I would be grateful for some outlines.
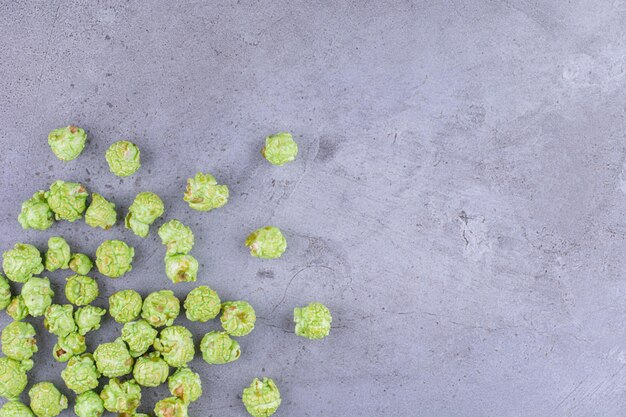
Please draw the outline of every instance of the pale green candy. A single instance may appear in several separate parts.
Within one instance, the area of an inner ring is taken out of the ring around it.
[[[71,255],[68,243],[61,237],[51,237],[48,241],[48,249],[45,254],[45,268],[49,271],[54,271],[58,269],[65,269],[69,268],[69,263]]]
[[[250,250],[250,254],[255,257],[269,259],[279,258],[285,251],[287,246],[287,242],[279,228],[272,226],[267,226],[258,229],[250,234],[246,239],[245,244]]]
[[[183,367],[178,369],[175,373],[168,378],[168,388],[171,394],[181,399],[186,404],[197,400],[202,394],[202,383],[199,375],[187,367]]]
[[[9,281],[5,277],[0,274],[0,310],[4,310],[10,304],[12,296]]]
[[[118,141],[111,145],[106,152],[105,157],[108,163],[111,172],[118,176],[123,177],[129,176],[136,172],[141,167],[140,158],[140,150],[136,145],[128,141]]]
[[[81,218],[86,206],[86,202],[88,195],[87,189],[82,184],[71,182],[66,182],[58,180],[50,186],[50,190],[45,194],[47,201],[57,220],[66,220],[72,222]]]
[[[272,379],[264,377],[262,381],[256,378],[252,381],[251,385],[243,390],[242,399],[248,413],[255,417],[268,417],[275,413],[281,403],[280,391]]]
[[[66,279],[65,294],[69,302],[78,306],[83,306],[88,304],[95,300],[99,294],[98,284],[93,278],[81,275],[74,275]]]
[[[66,362],[76,355],[79,355],[85,352],[87,347],[86,344],[85,337],[77,332],[73,332],[64,337],[60,337],[54,347],[53,354],[54,359],[59,362]]]
[[[281,166],[286,163],[295,160],[298,153],[298,146],[290,133],[283,132],[265,137],[265,145],[261,151],[262,155],[273,165]]]
[[[6,357],[0,357],[0,396],[1,396],[10,400],[17,398],[27,385],[27,378],[26,371],[30,369],[27,365],[13,359]]]
[[[75,356],[70,359],[65,368],[61,373],[61,377],[68,388],[77,394],[81,394],[94,389],[98,387],[100,374],[97,369],[93,358],[91,354],[84,354],[79,356]]]
[[[36,333],[34,328],[30,323],[18,321],[14,321],[7,325],[2,331],[1,335],[2,351],[7,357],[20,361],[29,360],[38,349],[36,342]]]
[[[138,358],[135,363],[133,371],[133,377],[138,384],[147,387],[156,387],[162,384],[166,381],[169,374],[169,366],[166,361],[162,359],[159,352],[152,352],[144,356]]]
[[[101,417],[104,412],[104,405],[102,400],[99,394],[94,391],[87,391],[77,396],[75,402],[74,411],[77,417]]]
[[[3,268],[7,278],[12,281],[23,283],[27,281],[34,275],[41,273],[44,269],[40,252],[34,245],[18,243],[14,245],[14,248],[3,253]]]
[[[62,161],[71,161],[78,157],[84,148],[87,137],[84,129],[70,124],[69,126],[56,129],[50,132],[48,136],[48,144],[55,155]]]
[[[230,337],[226,332],[220,331],[211,331],[205,335],[201,341],[200,348],[204,360],[209,364],[225,364],[236,360],[241,356],[241,351],[239,343]]]
[[[142,306],[142,299],[140,294],[136,291],[128,289],[130,290],[122,290],[112,294],[109,298],[109,313],[117,323],[127,323],[137,318],[141,312]]]
[[[63,337],[77,330],[77,328],[73,317],[74,311],[73,306],[70,304],[61,305],[57,304],[52,304],[46,309],[44,320],[44,326],[49,332],[59,337]]]
[[[108,201],[102,196],[96,193],[93,193],[91,203],[85,213],[85,220],[88,225],[92,227],[99,227],[105,230],[109,229],[117,222],[117,213],[115,209],[115,204]]]
[[[180,301],[174,295],[172,291],[168,290],[161,290],[149,294],[144,301],[142,309],[142,318],[154,327],[171,326],[178,315],[180,311]]]
[[[114,342],[101,344],[96,349],[93,354],[98,369],[102,375],[110,378],[122,376],[128,374],[132,371],[134,361],[129,352],[124,342],[121,338],[117,338]]]
[[[0,410],[0,417],[35,417],[35,416],[28,406],[17,400],[13,400],[8,402],[4,404]]]
[[[164,213],[164,204],[157,194],[150,192],[140,192],[137,196],[129,208],[129,211],[125,219],[125,226],[133,231],[137,235],[141,237],[146,237],[148,234],[148,227],[159,217]]]
[[[51,304],[54,293],[50,286],[50,281],[45,276],[44,278],[32,277],[23,286],[21,294],[25,305],[28,309],[29,314],[35,317],[42,316]]]
[[[93,267],[93,264],[91,260],[87,255],[80,253],[76,253],[71,255],[69,266],[71,270],[77,274],[82,275],[86,275],[90,272]]]
[[[51,209],[45,197],[45,191],[37,191],[31,198],[22,203],[21,207],[21,211],[18,217],[18,221],[24,230],[31,228],[37,230],[45,230],[51,227],[54,222],[54,213]]]
[[[141,319],[141,320],[125,323],[122,329],[122,338],[126,343],[128,345],[131,356],[136,357],[143,355],[152,345],[158,333],[147,321]]]
[[[256,315],[252,306],[247,301],[230,301],[222,304],[222,314],[220,318],[223,329],[232,336],[244,336],[250,333],[254,328],[256,320]]]
[[[90,331],[96,330],[100,328],[101,319],[104,314],[106,314],[106,310],[102,308],[94,306],[89,305],[84,307],[77,309],[74,314],[74,318],[78,329],[78,334],[84,335]]]
[[[198,262],[192,255],[186,254],[178,254],[174,255],[166,255],[165,260],[165,264],[166,274],[173,283],[188,282],[195,282],[197,278]]]
[[[30,389],[28,394],[30,398],[30,406],[32,410],[37,417],[55,417],[68,407],[68,402],[67,397],[60,392],[51,382],[41,382],[36,384]]]
[[[307,306],[299,308],[294,308],[295,335],[311,339],[321,339],[327,336],[330,332],[332,319],[331,314],[328,308],[322,304],[317,302],[312,302]]]
[[[192,334],[189,330],[182,326],[177,325],[175,326],[167,327],[161,331],[159,335],[154,342],[154,348],[162,354],[164,360],[172,367],[179,367],[184,366],[194,358],[195,350]]]
[[[103,401],[104,406],[107,411],[115,413],[133,413],[141,403],[141,388],[133,379],[125,382],[121,382],[116,378],[112,378],[107,385],[104,386],[100,394],[100,396]]]
[[[158,234],[161,238],[162,244],[166,245],[166,251],[167,255],[180,254],[186,254],[193,248],[194,242],[194,237],[192,229],[177,220],[170,220],[162,225],[158,230]]]
[[[216,317],[219,313],[221,309],[221,301],[217,293],[208,286],[199,286],[188,293],[188,294],[184,302],[186,317],[191,321],[196,321],[205,322]]]
[[[169,397],[164,399],[157,402],[154,409],[154,412],[157,417],[188,417],[188,411],[187,406],[182,400],[177,397]]]
[[[23,298],[21,294],[16,296],[12,297],[10,302],[6,309],[7,314],[16,321],[20,321],[27,317],[29,313]]]
[[[209,211],[223,206],[227,203],[229,196],[229,191],[227,185],[218,185],[217,180],[210,174],[205,174],[198,172],[194,178],[188,178],[183,200],[188,202],[191,208],[200,211]]]
[[[98,248],[96,252],[96,264],[100,273],[111,278],[117,278],[132,270],[132,262],[134,255],[134,249],[126,244],[125,242],[118,240],[106,240]]]

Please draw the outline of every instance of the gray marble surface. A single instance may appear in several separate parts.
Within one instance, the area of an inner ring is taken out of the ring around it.
[[[143,241],[119,226],[107,232],[89,228],[84,222],[60,223],[46,232],[22,231],[16,219],[21,202],[56,179],[75,180],[115,201],[122,216],[138,191],[151,190],[163,196],[167,219],[176,218],[192,226],[198,241],[192,253],[201,261],[199,284],[212,285],[224,299],[246,299],[256,307],[259,318],[255,332],[241,340],[242,359],[228,366],[208,366],[198,358],[190,365],[202,374],[206,395],[189,409],[192,416],[244,416],[240,390],[256,376],[273,376],[282,391],[283,404],[276,416],[439,416],[618,416],[626,412],[626,174],[625,163],[626,0],[326,1],[48,1],[26,2],[2,0],[0,4],[0,203],[1,251],[21,240],[44,249],[48,236],[63,235],[75,250],[93,255],[101,240],[121,237],[137,249],[133,271],[117,281],[98,276],[103,295],[95,304],[107,306],[106,296],[120,288],[137,288],[143,293],[169,287],[183,297],[193,285],[172,286],[163,273],[163,250],[154,231]],[[186,179],[198,170],[209,171],[231,187],[231,200],[225,208],[209,213],[194,212],[181,200]],[[311,342],[293,335],[292,309],[313,300],[325,302],[335,315],[330,338]],[[282,259],[267,262],[250,257],[242,243],[249,231],[269,223],[283,228],[290,246]],[[55,159],[45,142],[49,130],[72,122],[87,128],[90,140],[81,158],[68,164]],[[122,139],[134,140],[141,148],[144,167],[129,179],[119,179],[108,172],[103,153],[111,142]],[[302,151],[297,161],[281,168],[271,166],[258,154],[265,135],[282,130],[293,131]],[[41,338],[30,382],[50,380],[62,387],[61,366],[50,358],[54,341],[35,319]],[[90,349],[119,335],[120,326],[107,319],[102,331],[88,336]],[[166,390],[145,389],[141,411],[148,412]],[[65,273],[49,273],[61,303]],[[220,322],[190,325],[198,340]]]

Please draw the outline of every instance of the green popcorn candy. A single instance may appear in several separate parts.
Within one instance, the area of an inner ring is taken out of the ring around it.
[[[188,294],[184,302],[186,317],[191,321],[205,322],[216,317],[219,313],[221,309],[221,301],[217,293],[208,286],[199,286],[188,293]]]
[[[55,155],[62,161],[71,161],[78,157],[84,148],[87,137],[84,129],[70,124],[69,126],[53,130],[48,134],[48,144]]]
[[[36,317],[44,315],[49,306],[51,306],[54,293],[50,286],[50,281],[46,278],[31,277],[23,286],[21,294],[23,298],[24,304],[28,310],[28,314]]]
[[[117,278],[132,270],[132,262],[134,255],[134,249],[126,244],[125,242],[118,240],[106,240],[98,248],[96,252],[96,264],[100,273],[111,278]]]
[[[162,359],[159,352],[153,352],[141,357],[136,360],[133,371],[133,377],[138,384],[147,387],[156,387],[162,384],[167,380],[169,373],[169,366],[166,361]]]
[[[161,239],[162,244],[166,245],[166,255],[182,254],[186,254],[193,248],[194,242],[194,234],[190,228],[177,220],[170,220],[162,225],[158,230],[158,234]]]
[[[287,243],[285,238],[279,228],[272,226],[267,226],[258,229],[250,234],[246,239],[245,244],[250,250],[251,255],[258,258],[269,259],[279,258],[285,251],[287,247]]]
[[[11,297],[11,301],[7,307],[6,312],[13,320],[18,321],[22,320],[27,317],[29,313],[23,298],[22,295]]]
[[[200,348],[204,360],[209,364],[224,364],[232,362],[238,359],[241,355],[241,351],[239,343],[231,338],[226,332],[220,331],[211,331],[205,335],[201,341]]]
[[[159,217],[163,214],[165,209],[162,201],[157,194],[150,192],[141,192],[136,197],[134,201],[129,208],[129,211],[125,219],[125,226],[133,231],[137,235],[141,237],[147,237],[149,226]]]
[[[311,339],[321,339],[327,336],[330,332],[332,319],[331,314],[328,308],[322,304],[317,302],[312,302],[307,306],[299,308],[294,308],[295,335]]]
[[[180,367],[184,366],[194,358],[195,350],[192,334],[189,330],[182,326],[177,325],[175,326],[167,327],[161,331],[159,335],[154,342],[154,347],[156,351],[160,352],[166,362],[173,367]]]
[[[64,337],[60,337],[54,347],[53,354],[54,359],[59,362],[66,362],[75,356],[84,353],[87,347],[84,336],[76,332],[73,332]]]
[[[0,410],[0,417],[35,417],[35,416],[28,406],[17,400],[13,400],[4,404]]]
[[[90,272],[93,267],[93,263],[87,255],[79,253],[71,254],[69,265],[70,269],[77,274],[82,275],[86,275]]]
[[[140,294],[136,291],[128,289],[116,292],[109,297],[109,313],[117,323],[126,323],[136,319],[142,311],[142,299]]]
[[[5,277],[0,274],[0,310],[7,308],[11,301],[12,297],[9,281]]]
[[[71,255],[69,246],[63,237],[51,237],[48,241],[48,250],[45,254],[45,268],[49,271],[54,271],[58,269],[65,269],[69,268],[69,263]]]
[[[147,296],[143,304],[142,311],[142,318],[154,327],[171,326],[179,314],[180,310],[180,302],[170,290],[161,290],[152,293]]]
[[[154,412],[157,417],[188,417],[188,411],[187,406],[182,400],[177,397],[169,397],[164,399],[157,402],[154,409]]]
[[[63,337],[77,330],[77,329],[74,319],[74,310],[71,304],[60,305],[56,304],[52,304],[46,309],[44,320],[44,326],[49,332],[59,337]]]
[[[68,388],[77,394],[81,394],[94,389],[98,387],[100,374],[97,369],[92,355],[87,354],[72,357],[67,364],[65,369],[61,373],[61,377]]]
[[[95,228],[99,227],[105,230],[109,229],[117,222],[117,213],[115,209],[115,205],[107,200],[99,194],[93,192],[91,203],[85,213],[85,220],[88,225]]]
[[[243,390],[242,399],[248,413],[254,417],[268,417],[275,413],[281,403],[280,391],[272,379],[264,377],[262,381],[256,378],[252,381],[251,385]]]
[[[222,304],[222,314],[220,318],[223,329],[232,336],[244,336],[250,333],[254,329],[256,318],[255,312],[252,306],[248,303],[244,301],[230,301]]]
[[[66,220],[72,222],[81,218],[84,211],[85,211],[88,194],[87,190],[82,184],[71,182],[66,182],[58,180],[50,186],[50,190],[44,194],[47,201],[57,220]]]
[[[2,351],[7,357],[20,361],[24,361],[30,359],[38,350],[35,337],[36,333],[34,328],[30,323],[18,321],[14,321],[5,327],[2,331],[1,335]]]
[[[138,170],[141,166],[140,159],[140,150],[136,145],[128,141],[118,141],[111,145],[106,152],[105,157],[108,163],[111,172],[116,175],[122,177],[130,176]]]
[[[102,344],[96,348],[93,355],[99,372],[103,375],[110,378],[123,376],[132,372],[134,361],[129,352],[124,342],[121,338],[117,338],[114,342]]]
[[[47,201],[44,191],[38,191],[32,195],[34,196],[21,204],[21,211],[18,217],[18,221],[24,230],[31,228],[37,230],[45,230],[51,227],[54,222],[54,214]]]
[[[165,264],[166,274],[173,283],[188,282],[195,282],[197,278],[198,262],[194,257],[188,254],[178,254],[174,255],[166,255],[165,260]]]
[[[54,417],[60,414],[64,410],[68,408],[68,398],[60,392],[51,382],[41,382],[36,384],[30,389],[28,394],[30,398],[30,406],[32,410],[37,417]]]
[[[280,132],[266,137],[264,146],[261,151],[262,155],[273,165],[281,166],[288,162],[294,161],[298,153],[298,146],[290,133]]]
[[[105,410],[103,400],[101,399],[99,394],[94,391],[87,391],[77,396],[75,402],[74,411],[77,417],[101,417]]]
[[[144,354],[153,344],[158,332],[145,320],[141,319],[141,320],[125,323],[122,329],[122,338],[126,343],[128,345],[131,356],[136,358]]]
[[[99,294],[98,284],[93,278],[81,275],[73,275],[67,279],[65,290],[66,297],[70,303],[79,306],[83,306],[88,304],[95,300]]]
[[[229,196],[229,188],[225,185],[218,185],[217,180],[210,174],[205,174],[198,172],[194,178],[188,178],[183,200],[188,202],[191,208],[200,211],[209,211],[223,206],[227,203]]]
[[[169,377],[168,382],[168,388],[171,394],[181,399],[186,404],[197,400],[202,394],[202,386],[200,376],[187,367],[181,367],[174,374]]]
[[[26,371],[30,369],[30,366],[10,358],[6,357],[0,357],[0,396],[1,396],[10,400],[17,398],[27,385],[27,378]]]
[[[100,394],[100,396],[103,401],[104,406],[107,411],[115,413],[133,413],[139,406],[141,402],[141,388],[133,379],[125,382],[121,382],[116,378],[112,378],[107,385],[104,386]]]
[[[96,330],[100,328],[101,319],[104,314],[106,314],[106,310],[102,308],[94,306],[89,305],[84,307],[77,309],[74,315],[75,322],[77,326],[79,335],[84,335],[90,331]]]
[[[14,248],[3,253],[3,267],[6,277],[10,280],[16,282],[23,283],[27,281],[34,275],[41,273],[44,269],[40,252],[34,245],[18,243],[14,245]]]

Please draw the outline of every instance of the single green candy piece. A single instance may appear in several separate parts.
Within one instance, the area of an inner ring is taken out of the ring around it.
[[[35,417],[35,416],[28,406],[17,400],[13,400],[4,404],[0,410],[0,417]]]
[[[154,412],[157,417],[188,417],[188,411],[187,406],[182,400],[177,397],[169,397],[164,399],[157,402],[154,409]]]
[[[96,264],[100,273],[111,278],[117,278],[132,270],[132,262],[134,255],[134,249],[126,244],[125,242],[118,240],[106,240],[98,248],[96,252]]]
[[[30,398],[30,406],[32,410],[37,417],[55,417],[68,407],[68,398],[60,392],[51,382],[41,382],[36,384],[30,389],[28,394]]]
[[[287,244],[286,240],[279,228],[272,226],[268,226],[257,229],[246,238],[245,244],[250,250],[251,255],[258,258],[271,259],[278,258],[286,251]]]
[[[87,190],[82,184],[71,182],[66,182],[58,180],[50,186],[50,190],[45,194],[47,201],[57,220],[66,220],[72,222],[81,218],[84,211],[85,211],[88,194]]]
[[[268,417],[275,413],[281,403],[280,391],[272,379],[264,377],[262,381],[256,378],[252,381],[251,385],[243,390],[242,400],[249,414],[250,414],[254,417]]]
[[[256,315],[252,306],[247,301],[230,301],[222,304],[222,314],[220,318],[223,329],[232,336],[244,336],[250,333],[254,328],[256,319]]]
[[[261,151],[262,155],[273,165],[281,166],[286,163],[295,160],[298,153],[298,146],[290,133],[283,132],[265,137],[265,145]]]
[[[194,178],[188,178],[183,200],[188,202],[191,208],[200,211],[209,211],[223,206],[227,203],[229,196],[229,191],[227,185],[218,185],[217,180],[211,174],[198,172]]]
[[[90,331],[96,330],[100,328],[101,319],[104,314],[106,314],[106,310],[102,308],[94,306],[89,305],[78,309],[76,311],[74,314],[74,318],[78,329],[78,334],[84,335]]]
[[[30,323],[18,321],[14,321],[9,324],[3,329],[1,334],[2,352],[8,357],[19,361],[29,360],[38,350],[35,337],[36,333],[34,328]]]
[[[200,349],[204,360],[209,364],[225,364],[236,360],[241,356],[241,351],[239,343],[231,338],[226,332],[220,331],[212,331],[204,335],[200,345]]]
[[[26,371],[30,369],[29,367],[22,363],[13,359],[6,357],[0,357],[0,396],[1,396],[10,400],[17,398],[27,385],[27,378]]]
[[[81,275],[74,275],[66,279],[65,294],[69,302],[78,306],[83,306],[88,304],[95,300],[99,294],[98,284],[93,278]]]
[[[162,225],[158,230],[158,234],[161,239],[162,244],[166,245],[166,251],[167,255],[182,254],[186,254],[193,248],[194,242],[194,237],[192,229],[177,220],[170,220]]]
[[[112,294],[109,298],[109,313],[117,323],[127,323],[137,318],[141,312],[142,306],[142,300],[141,296],[137,291],[128,289],[130,290],[122,290]]]
[[[126,343],[128,345],[131,356],[136,358],[144,354],[153,344],[158,332],[145,320],[141,319],[141,320],[125,323],[122,329],[122,338]]]
[[[44,191],[37,191],[32,197],[21,204],[21,211],[18,217],[18,221],[24,230],[31,228],[37,230],[45,230],[51,227],[54,222],[54,214],[47,201]]]
[[[171,326],[178,315],[180,311],[180,301],[175,296],[171,290],[162,290],[151,293],[147,296],[143,304],[142,311],[142,318],[154,327]]]
[[[195,348],[192,334],[189,330],[182,326],[177,325],[175,326],[167,327],[161,331],[159,335],[154,342],[154,347],[156,351],[160,352],[166,362],[173,367],[179,367],[184,366],[193,359],[195,352]]]
[[[79,417],[101,417],[105,410],[103,402],[99,394],[94,391],[87,391],[77,396],[75,402],[74,410],[75,414]]]
[[[165,264],[166,274],[173,283],[188,282],[195,282],[197,278],[198,262],[192,255],[186,254],[178,254],[174,255],[166,255],[165,260]]]
[[[141,237],[146,237],[148,234],[148,227],[159,217],[164,213],[165,208],[163,202],[157,194],[150,192],[140,192],[137,196],[129,208],[129,211],[125,219],[125,226],[133,231],[137,235]]]
[[[59,337],[63,337],[77,330],[77,329],[74,319],[74,310],[71,304],[60,305],[56,304],[51,304],[45,312],[44,323],[45,328],[51,333]]]
[[[78,157],[84,148],[87,137],[84,129],[70,124],[69,126],[56,129],[50,132],[48,136],[48,144],[55,155],[62,161],[71,161]]]
[[[7,307],[6,312],[13,320],[18,321],[22,320],[27,317],[29,313],[23,298],[22,295],[18,295],[11,298],[11,301]]]
[[[54,359],[59,362],[66,362],[75,356],[84,353],[87,347],[84,336],[77,332],[73,332],[64,337],[60,337],[54,347],[53,354]]]
[[[141,403],[141,387],[133,380],[121,382],[116,378],[112,378],[107,385],[104,386],[100,395],[100,396],[103,401],[105,409],[110,412],[119,413],[133,413]]]
[[[109,378],[118,377],[128,374],[132,371],[134,361],[129,352],[124,342],[121,338],[117,338],[114,342],[106,343],[102,344],[96,348],[93,355],[96,362],[97,368],[101,374]]]
[[[85,213],[85,220],[88,225],[92,227],[99,227],[105,230],[109,229],[117,222],[117,213],[115,209],[115,204],[108,201],[102,196],[96,193],[93,193],[91,203]]]
[[[18,243],[14,245],[14,248],[3,253],[3,268],[7,278],[12,281],[23,283],[27,281],[34,275],[41,273],[44,269],[40,252],[34,245]]]
[[[54,293],[50,286],[50,281],[45,276],[44,278],[32,277],[23,286],[21,294],[23,298],[24,303],[28,310],[28,314],[29,314],[35,317],[42,316],[51,304]]]
[[[65,269],[69,268],[69,263],[71,255],[68,243],[61,237],[51,237],[48,241],[48,249],[45,254],[45,268],[49,271],[54,271],[58,269]]]
[[[208,286],[199,286],[188,293],[188,294],[184,302],[186,317],[191,321],[205,322],[216,317],[219,313],[221,309],[221,301],[217,293]]]
[[[0,310],[4,310],[10,304],[12,297],[9,281],[2,275],[0,273]]]
[[[328,308],[322,304],[317,302],[312,302],[307,306],[299,308],[294,308],[295,335],[311,339],[321,339],[329,335],[331,327],[332,317]]]
[[[97,369],[93,358],[91,354],[84,354],[82,355],[72,357],[67,364],[65,369],[61,372],[61,376],[67,387],[78,395],[94,389],[98,387],[100,374]]]
[[[108,163],[111,172],[116,175],[122,177],[130,176],[138,170],[141,166],[140,159],[140,150],[136,145],[128,141],[118,141],[111,145],[106,152],[105,157]]]
[[[82,275],[86,275],[90,272],[93,267],[93,264],[91,260],[87,255],[80,253],[75,253],[71,255],[69,266],[70,269],[77,274]]]
[[[187,367],[183,367],[178,369],[175,373],[168,378],[168,387],[171,394],[181,399],[186,404],[197,400],[202,394],[202,386],[200,376]]]
[[[135,363],[133,371],[133,377],[138,384],[147,387],[156,387],[162,384],[166,381],[169,374],[169,366],[165,360],[161,358],[160,352],[152,352],[144,356],[138,358]]]

